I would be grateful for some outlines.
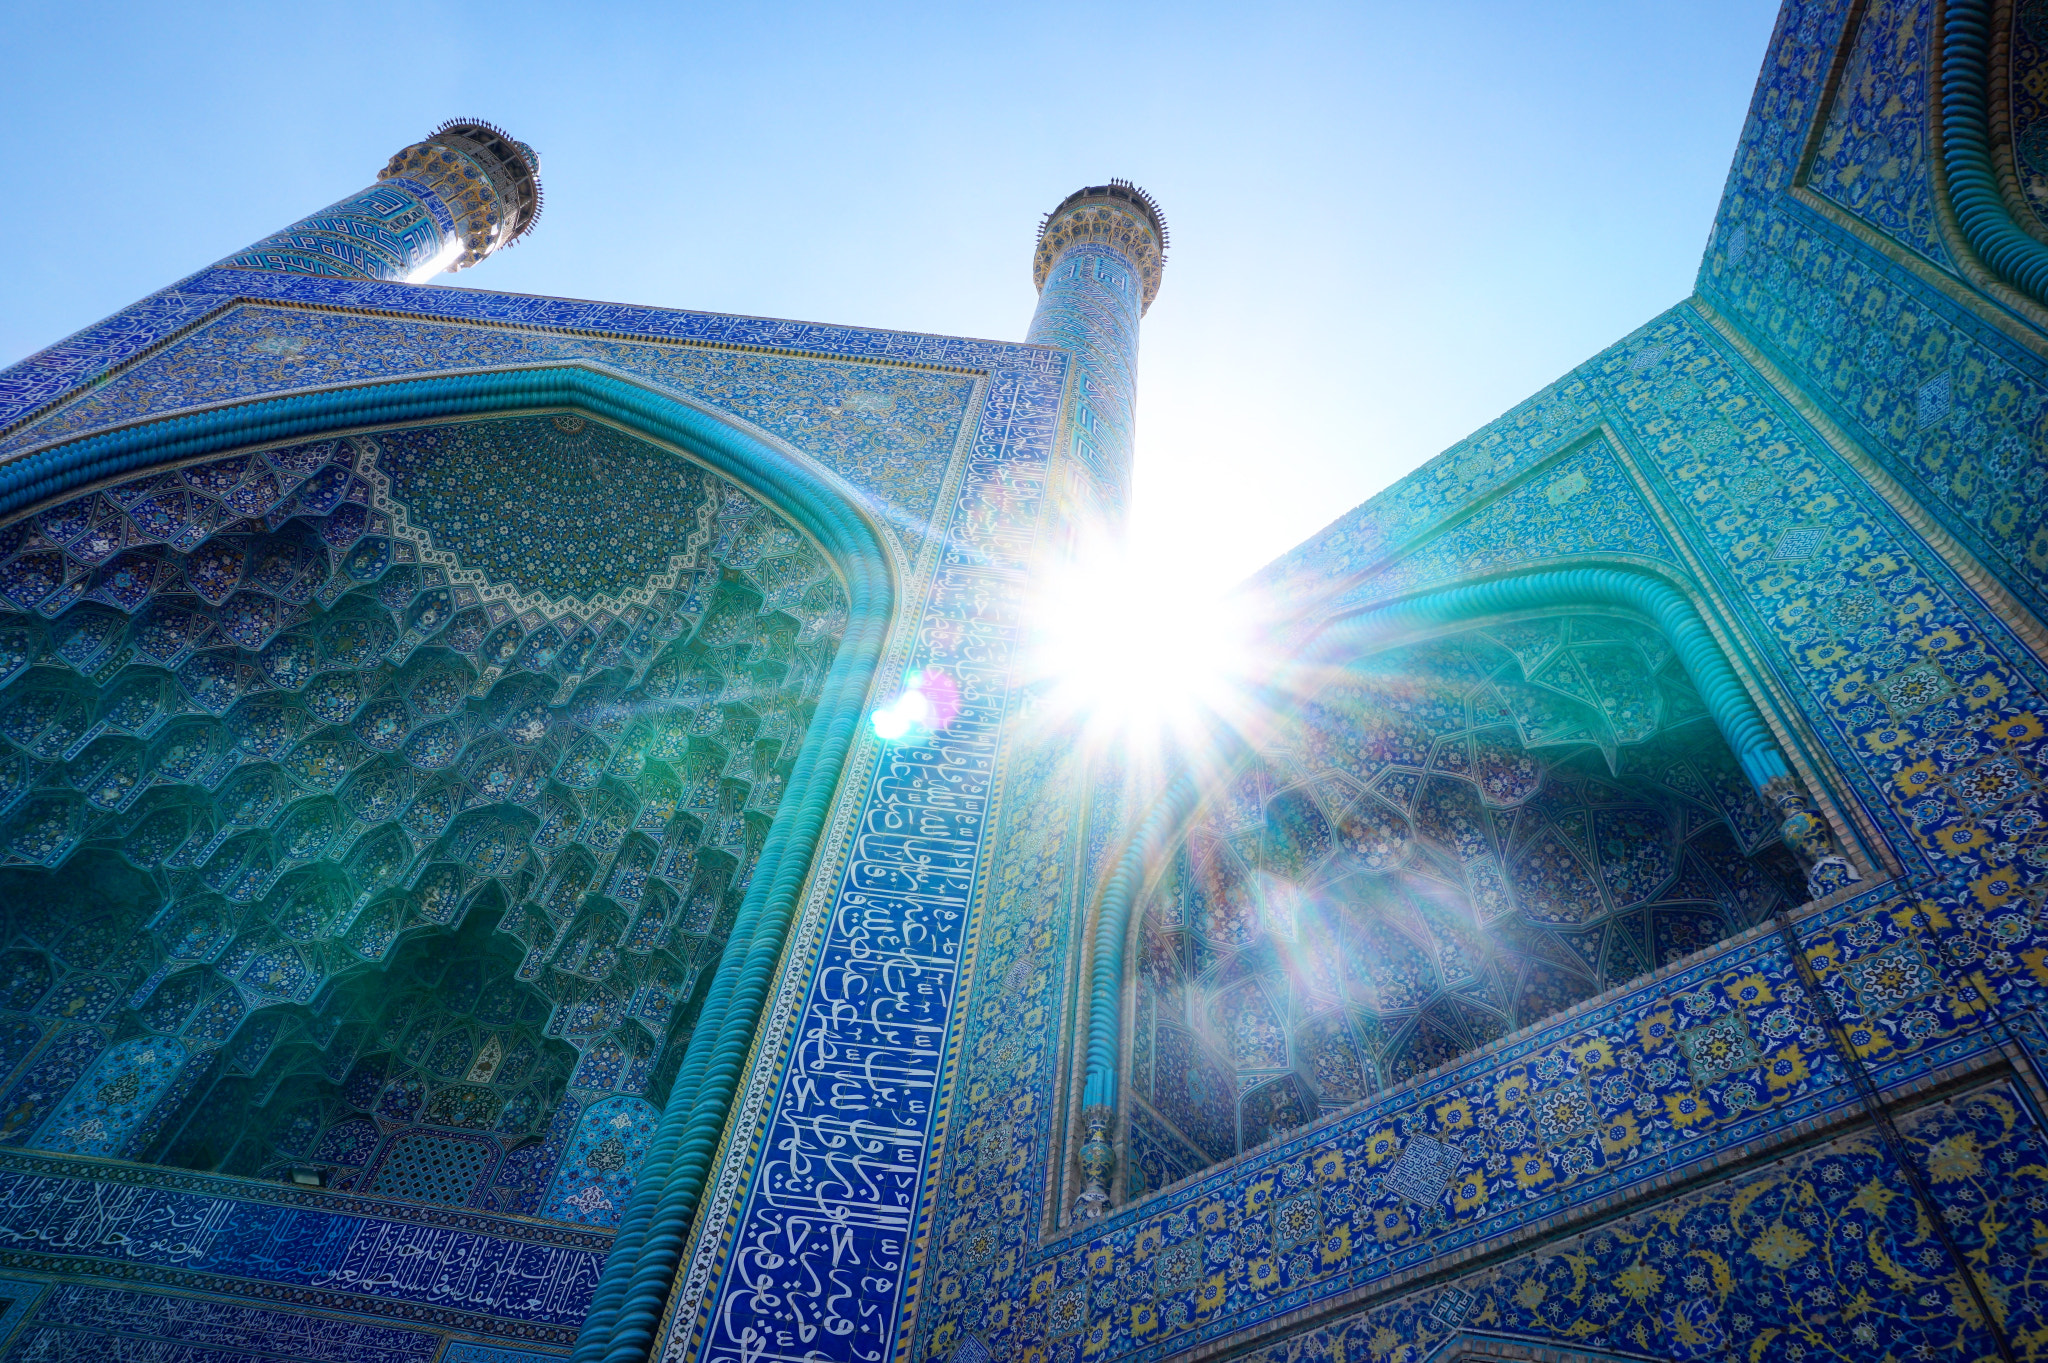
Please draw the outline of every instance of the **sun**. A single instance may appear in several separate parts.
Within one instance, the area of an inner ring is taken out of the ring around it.
[[[1119,548],[1078,556],[1063,568],[1043,574],[1020,611],[1022,668],[1018,677],[1034,697],[1033,713],[1083,739],[1096,752],[1119,750],[1137,758],[1195,745],[1222,727],[1240,726],[1253,710],[1252,614],[1242,594],[1192,591],[1168,568]],[[872,731],[886,743],[913,742],[944,733],[961,709],[958,682],[940,669],[907,674],[902,684],[868,715]]]
[[[1241,707],[1249,680],[1249,616],[1241,597],[1191,591],[1163,564],[1117,549],[1084,556],[1049,577],[1025,611],[1027,678],[1042,689],[1051,712],[1078,720],[1092,738],[1132,742],[1196,737]]]

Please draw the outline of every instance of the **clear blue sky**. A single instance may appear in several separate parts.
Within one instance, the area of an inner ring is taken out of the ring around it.
[[[1089,5],[354,3],[346,6],[0,0],[0,149],[10,208],[0,219],[0,363],[11,362],[368,182],[390,154],[450,115],[493,119],[540,150],[549,206],[528,242],[448,281],[477,287],[1003,338],[1021,338],[1033,304],[1028,260],[1037,218],[1073,188],[1121,175],[1156,193],[1173,225],[1174,251],[1143,339],[1135,533],[1143,550],[1179,559],[1194,587],[1233,582],[1688,292],[1777,8],[1771,0]]]

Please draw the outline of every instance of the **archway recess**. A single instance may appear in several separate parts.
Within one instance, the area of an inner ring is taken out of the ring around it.
[[[784,452],[714,416],[604,374],[553,367],[414,380],[260,401],[149,423],[39,452],[0,470],[0,507],[14,533],[6,555],[23,648],[11,671],[84,714],[86,731],[66,738],[55,710],[25,742],[49,741],[37,776],[65,782],[80,760],[109,780],[67,787],[39,863],[61,865],[107,814],[124,819],[165,783],[148,777],[176,725],[205,731],[195,751],[236,790],[306,835],[287,849],[271,823],[202,839],[200,874],[231,844],[247,876],[169,899],[143,972],[119,1006],[134,1014],[179,980],[206,980],[182,1022],[215,1005],[222,1049],[252,1022],[271,1033],[239,1072],[256,1079],[280,1038],[304,1050],[308,1027],[369,1036],[386,1017],[320,1016],[321,969],[355,932],[360,965],[388,960],[398,940],[453,928],[488,880],[504,965],[518,975],[582,981],[541,1009],[558,1038],[605,1013],[595,999],[626,965],[636,985],[603,1022],[644,1022],[639,1049],[592,1025],[567,1087],[668,1096],[659,1110],[617,1112],[640,1175],[581,1199],[618,1228],[591,1326],[653,1316],[635,1279],[667,1281],[880,655],[894,600],[888,560],[875,530],[831,484]],[[524,560],[485,538],[454,504],[503,476],[536,443],[578,479],[634,478],[633,506],[685,522],[662,534],[549,542],[549,519],[574,489],[524,489]],[[493,1006],[423,1040],[417,1062],[459,1096],[533,1069],[518,1027],[541,1022]],[[90,1077],[129,1108],[172,1113],[193,1094],[150,1072]],[[281,938],[265,963],[282,992],[250,1009],[254,953],[233,945],[253,916]],[[595,1157],[586,1173],[617,1173],[619,1152],[565,1129],[557,1143]],[[368,675],[366,696],[325,684],[314,707],[305,690],[339,672]],[[619,795],[653,771],[676,787],[674,799]],[[696,825],[688,858],[664,861],[680,820]],[[471,776],[504,776],[485,799],[449,793]],[[345,753],[406,787],[369,791]],[[437,1110],[459,1127],[482,1111],[452,1099]],[[133,1153],[177,1139],[134,1127]],[[141,1046],[155,1069],[177,1054],[169,1041]],[[393,1113],[371,1096],[356,1132]],[[153,685],[151,715],[118,706]],[[306,1149],[356,1118],[333,1113]],[[322,814],[335,831],[310,857]],[[664,1062],[660,1038],[684,1041]]]
[[[1532,573],[1427,593],[1337,620],[1297,650],[1287,715],[1226,778],[1177,778],[1137,830],[1104,885],[1092,964],[1085,1066],[1082,1216],[1109,1193],[1109,1132],[1125,1117],[1133,1196],[1357,1100],[1749,926],[1786,904],[1830,893],[1858,876],[1813,814],[1769,728],[1690,601],[1676,587],[1641,572],[1594,567]],[[1216,1099],[1208,1116],[1163,1117],[1164,1078]],[[1246,1104],[1264,1094],[1272,1111],[1255,1121]],[[1142,1092],[1135,1101],[1119,1093],[1127,1072]]]

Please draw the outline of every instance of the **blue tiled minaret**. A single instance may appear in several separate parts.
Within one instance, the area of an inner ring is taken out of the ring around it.
[[[1141,319],[1158,293],[1168,235],[1163,215],[1149,194],[1124,180],[1071,193],[1040,227],[1033,275],[1040,294],[1027,341],[1064,348],[1076,358],[1069,389],[1068,422],[1061,435],[1068,473],[1058,486],[1060,533],[1054,555],[1082,559],[1111,553],[1125,526],[1131,486],[1136,373]],[[1113,1096],[1090,1087],[1082,1114],[1085,1136],[1070,1152],[1068,1174],[1082,1189],[1072,1205],[1076,1219],[1093,1219],[1108,1209],[1116,1164]],[[1128,774],[1115,753],[1093,755],[1093,773],[1082,778],[1082,826],[1113,827]],[[1091,864],[1084,872],[1091,878],[1101,869]]]
[[[542,206],[537,156],[531,147],[487,123],[455,119],[394,155],[373,184],[219,262],[224,267],[353,279],[422,282],[438,273],[466,268],[519,238],[532,228]]]
[[[1065,198],[1042,224],[1034,260],[1034,280],[1041,296],[1026,340],[1070,349],[1078,358],[1070,449],[1103,518],[1112,527],[1121,527],[1129,500],[1139,323],[1156,296],[1162,274],[1168,237],[1163,215],[1152,197],[1129,182],[1113,180],[1109,184],[1081,189]]]

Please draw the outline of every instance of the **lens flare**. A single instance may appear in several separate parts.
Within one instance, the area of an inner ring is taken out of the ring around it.
[[[961,707],[958,685],[949,674],[934,668],[906,675],[902,689],[894,700],[870,714],[870,722],[877,736],[887,741],[921,738],[942,732],[957,716]]]
[[[1080,557],[1068,570],[1054,574],[1027,611],[1029,667],[1056,713],[1078,719],[1093,737],[1124,742],[1195,737],[1221,719],[1228,721],[1243,700],[1247,679],[1251,619],[1242,598],[1192,594],[1166,570],[1119,552]]]

